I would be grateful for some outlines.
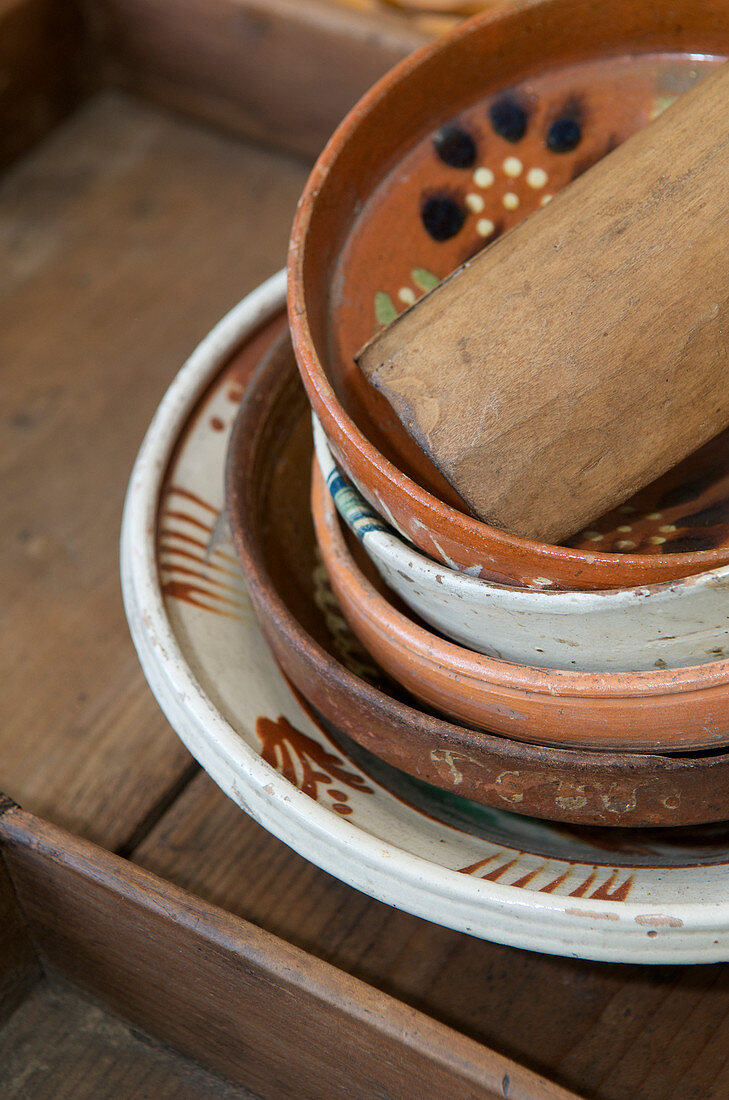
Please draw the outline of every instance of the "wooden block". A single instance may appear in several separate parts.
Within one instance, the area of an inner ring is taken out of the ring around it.
[[[251,820],[202,773],[193,781],[138,849],[135,858],[151,870],[285,938],[450,1025],[593,1100],[702,1100],[729,1097],[729,1060],[725,1057],[729,1035],[729,964],[663,967],[600,963],[539,954],[482,941],[392,909],[348,887],[306,861]]]
[[[324,0],[96,0],[94,10],[105,57],[104,70],[106,78],[203,120],[310,158],[317,156],[343,115],[380,76],[415,48],[428,41],[430,35],[394,11],[351,10]]]
[[[729,136],[726,125],[729,67],[723,66],[680,99],[672,108],[569,186],[550,203],[485,250],[380,333],[356,357],[366,376],[388,397],[401,421],[478,517],[509,532],[545,542],[560,542],[674,465],[729,424],[729,386],[725,383],[729,338],[729,282],[726,180],[729,175]]]

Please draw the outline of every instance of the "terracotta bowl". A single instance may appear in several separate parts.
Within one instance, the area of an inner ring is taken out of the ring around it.
[[[342,520],[359,541],[384,582],[424,621],[461,646],[508,661],[540,667],[592,671],[630,671],[710,663],[729,654],[729,571],[726,567],[672,583],[606,591],[538,591],[503,586],[446,568],[429,559],[386,525],[336,466],[319,421],[314,417],[314,441],[319,466]]]
[[[379,665],[421,701],[458,720],[511,737],[545,745],[647,752],[713,748],[729,744],[729,660],[670,670],[593,673],[540,668],[511,663],[474,652],[441,638],[401,611],[366,578],[347,545],[336,509],[317,464],[313,470],[312,509],[317,540],[337,601],[354,632]]]
[[[587,825],[633,826],[689,824],[729,819],[729,754],[716,753],[680,756],[577,751],[538,747],[451,723],[424,711],[368,657],[344,623],[317,554],[309,504],[312,449],[309,408],[298,378],[285,369],[286,346],[277,349],[247,387],[229,449],[226,479],[227,507],[235,544],[259,621],[283,670],[324,721],[388,763],[440,789],[485,804],[539,817]]]
[[[497,6],[404,61],[374,87],[346,117],[323,152],[307,184],[295,220],[289,258],[289,315],[297,358],[307,390],[337,460],[378,512],[429,556],[486,578],[520,586],[606,589],[672,580],[729,562],[729,435],[725,435],[562,547],[545,545],[508,535],[473,518],[403,430],[387,402],[368,385],[352,358],[374,331],[460,265],[639,128],[729,53],[729,7],[686,0],[664,5],[612,0],[586,7],[583,0],[542,0]]]

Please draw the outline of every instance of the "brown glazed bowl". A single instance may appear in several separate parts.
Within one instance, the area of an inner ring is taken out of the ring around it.
[[[309,506],[312,447],[308,404],[292,360],[290,344],[280,343],[247,384],[230,445],[226,479],[227,506],[235,544],[261,626],[284,672],[329,728],[340,731],[389,764],[440,789],[483,804],[558,821],[601,826],[689,825],[729,818],[729,753],[672,756],[580,751],[535,746],[462,726],[427,713],[370,661],[344,623],[317,554]]]
[[[317,541],[335,594],[350,627],[379,665],[421,701],[458,720],[520,740],[572,748],[664,752],[711,749],[729,744],[729,660],[679,669],[600,673],[547,669],[509,663],[467,649],[440,637],[397,608],[367,579],[349,549],[334,503],[317,465],[313,471],[312,510]]]
[[[304,383],[336,458],[374,508],[429,556],[494,581],[525,586],[600,589],[668,581],[729,563],[729,436],[728,432],[562,547],[515,537],[475,519],[407,435],[384,398],[365,381],[352,358],[375,330],[525,215],[537,212],[546,199],[644,124],[729,53],[729,5],[691,0],[645,4],[627,0],[529,0],[497,5],[404,61],[372,88],[339,126],[314,168],[298,207],[289,254],[289,316],[297,359]]]

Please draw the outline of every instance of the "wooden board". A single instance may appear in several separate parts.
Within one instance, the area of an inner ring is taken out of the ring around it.
[[[264,927],[577,1092],[595,1100],[702,1100],[729,1096],[729,966],[659,967],[655,968],[592,963],[540,955],[479,941],[393,910],[358,893],[309,864],[254,824],[202,774],[193,782],[137,850],[135,858],[145,867]]]
[[[383,73],[430,37],[431,25],[425,29],[383,6],[371,12],[319,0],[98,0],[93,7],[102,52],[105,78],[216,125],[311,158],[317,155],[344,114]]]
[[[159,400],[187,355],[225,310],[284,263],[289,226],[306,171],[294,162],[230,142],[114,93],[101,94],[5,176],[0,202],[0,360],[3,364],[1,465],[4,487],[0,509],[3,626],[0,659],[6,675],[0,708],[0,767],[5,790],[25,806],[115,849],[133,843],[197,768],[163,718],[144,682],[123,616],[118,575],[118,540],[123,500],[134,457]]]
[[[42,981],[28,996],[4,1029],[0,1029],[0,1088],[4,1100],[145,1100],[153,1096],[157,1100],[257,1100],[250,1091],[228,1083],[144,1035],[66,985],[57,981]]]
[[[437,1100],[487,1100],[511,1096],[523,1100],[570,1100],[570,1095],[511,1062],[263,931],[193,897],[151,874],[12,807],[0,817],[0,843],[28,929],[46,966],[78,984],[128,1020],[224,1076],[266,1097],[309,1099],[382,1096],[415,1096]]]
[[[74,108],[96,82],[96,71],[89,48],[87,35],[79,4],[74,0],[2,0],[0,6],[0,170],[29,149]]]
[[[31,941],[20,914],[11,879],[0,856],[0,1029],[9,1019],[40,976],[40,969]]]

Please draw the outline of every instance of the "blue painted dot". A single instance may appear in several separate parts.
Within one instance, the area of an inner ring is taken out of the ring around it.
[[[466,215],[464,208],[455,199],[448,195],[440,194],[427,197],[421,206],[421,219],[426,230],[433,239],[439,242],[445,241],[455,236],[463,226]]]
[[[506,96],[492,103],[489,109],[489,116],[492,127],[499,136],[512,143],[519,142],[523,137],[527,129],[528,117],[524,108],[514,97]]]
[[[547,147],[554,153],[563,153],[571,151],[579,144],[582,136],[582,129],[579,120],[571,116],[564,116],[555,120],[549,128],[546,140]]]
[[[452,124],[443,127],[435,134],[434,143],[437,154],[442,161],[450,167],[466,169],[474,165],[477,153],[476,144],[471,134],[463,128]]]

